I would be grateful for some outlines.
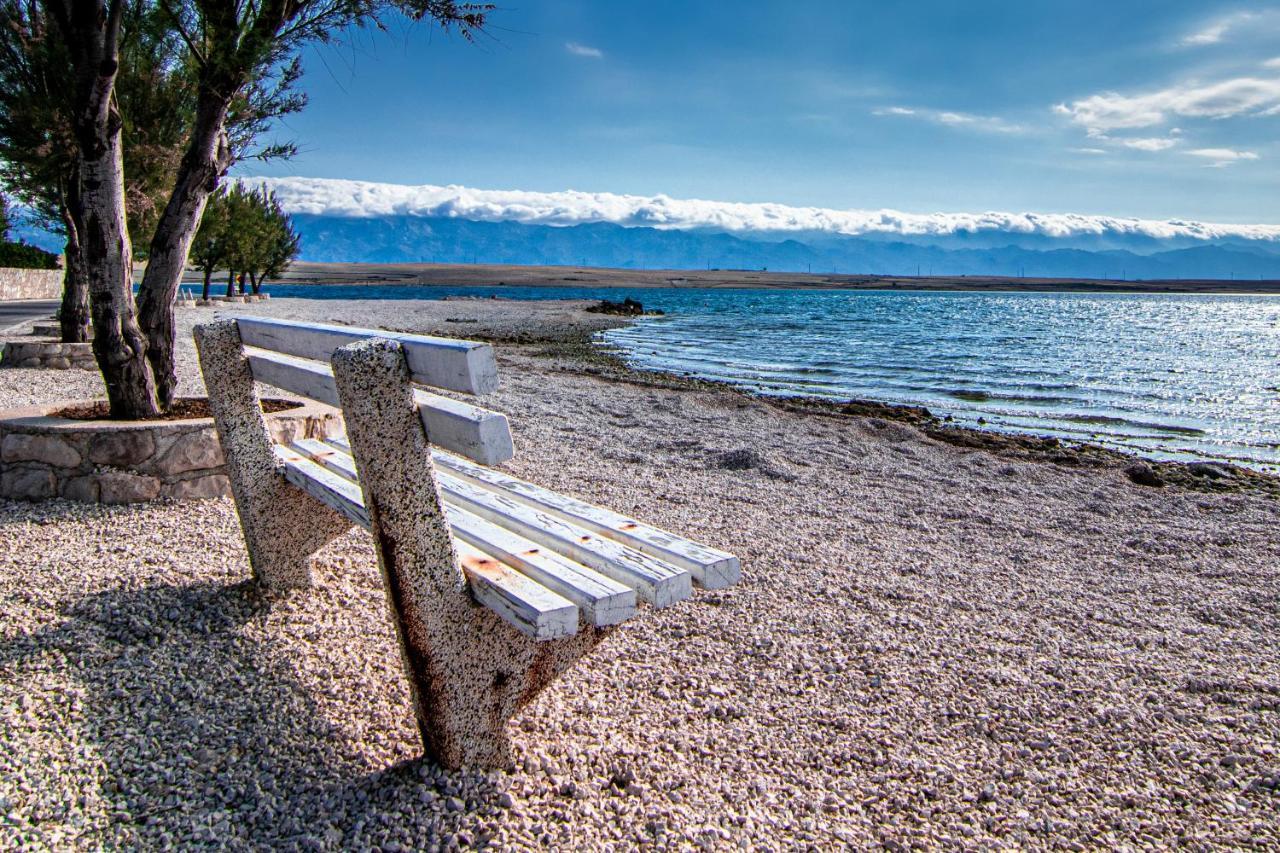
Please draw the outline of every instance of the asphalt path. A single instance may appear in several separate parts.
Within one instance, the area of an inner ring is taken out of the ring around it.
[[[13,301],[0,301],[0,332],[32,320],[50,319],[54,314],[60,305],[59,300],[17,300]]]

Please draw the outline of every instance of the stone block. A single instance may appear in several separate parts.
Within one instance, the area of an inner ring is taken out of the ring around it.
[[[191,471],[219,467],[225,463],[223,452],[216,433],[212,427],[187,433],[179,437],[156,463],[156,469],[166,477]]]
[[[45,365],[50,368],[57,369],[69,369],[71,366],[71,361],[67,358],[58,356],[47,358]]]
[[[92,438],[88,450],[89,460],[95,464],[123,468],[133,467],[150,458],[156,451],[155,441],[150,431],[119,431],[100,433]]]
[[[7,468],[0,476],[0,491],[5,497],[20,500],[43,500],[56,496],[56,479],[52,471],[42,466],[17,466]]]
[[[6,462],[25,461],[35,461],[58,467],[71,468],[79,466],[82,460],[80,452],[72,445],[60,437],[49,435],[33,435],[17,433],[12,433],[5,436],[0,446],[0,459]]]
[[[208,499],[229,496],[231,492],[229,478],[224,474],[213,474],[180,481],[166,485],[163,490],[166,497],[170,497],[179,500]]]
[[[287,444],[291,443],[299,438],[299,425],[297,419],[283,419],[268,420],[268,430],[272,437],[273,442],[279,444]]]
[[[142,502],[153,500],[159,495],[161,484],[157,478],[121,472],[104,472],[96,475],[99,488],[100,501],[105,504],[120,504]]]
[[[100,498],[100,490],[98,478],[92,475],[69,478],[61,484],[61,496],[68,500],[89,503],[97,503]]]

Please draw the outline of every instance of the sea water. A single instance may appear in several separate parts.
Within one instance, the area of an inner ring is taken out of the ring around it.
[[[273,295],[338,298],[438,298],[447,295],[518,298],[634,298],[667,312],[600,335],[634,366],[719,380],[766,394],[802,394],[834,399],[856,398],[920,405],[962,424],[1097,443],[1161,458],[1217,458],[1268,469],[1280,468],[1280,295],[1005,293],[670,288],[625,290],[592,288],[353,286],[272,286]]]

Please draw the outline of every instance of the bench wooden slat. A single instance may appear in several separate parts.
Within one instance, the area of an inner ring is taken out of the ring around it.
[[[514,457],[514,446],[509,424],[505,415],[424,391],[415,389],[414,396],[430,442],[434,445],[452,450],[468,458],[487,465],[506,461]]]
[[[440,450],[433,450],[433,462],[459,477],[479,486],[501,491],[527,504],[673,565],[689,570],[700,585],[711,590],[735,585],[741,577],[740,561],[731,554],[704,546],[598,506],[558,493],[492,469],[482,467],[456,455]]]
[[[597,535],[500,494],[486,490],[437,469],[437,479],[446,502],[463,508],[536,543],[583,564],[636,590],[641,599],[656,607],[670,606],[692,595],[692,580],[689,572]]]
[[[552,591],[466,544],[455,540],[455,549],[458,553],[462,570],[476,599],[514,627],[536,640],[553,640],[574,635],[578,628],[579,613],[576,605]]]
[[[350,343],[375,337],[394,340],[402,345],[412,378],[415,383],[473,394],[492,393],[498,386],[496,358],[490,345],[477,342],[333,325],[305,323],[281,319],[240,317],[237,322],[243,344],[308,359],[313,359],[328,363],[336,349]]]
[[[514,450],[509,424],[505,415],[414,388],[414,398],[429,438],[433,444],[484,464],[493,464],[513,458]],[[332,370],[326,363],[246,346],[245,353],[255,380],[337,407],[340,403]]]
[[[284,465],[284,475],[286,480],[342,514],[367,530],[371,530],[371,522],[364,504],[360,486],[343,476],[327,469],[301,454],[287,447],[276,445],[274,449],[277,457]]]
[[[634,614],[636,609],[636,594],[634,590],[586,567],[566,559],[471,513],[446,503],[445,511],[455,536],[534,580],[576,604],[591,624],[601,627],[620,623]],[[290,444],[289,448],[353,483],[359,483],[354,460],[345,449],[313,439],[301,439]]]
[[[537,640],[548,640],[571,636],[576,632],[579,615],[577,606],[572,602],[469,545],[455,541],[461,567],[476,599],[510,624]],[[372,529],[359,484],[339,472],[320,464],[294,448],[276,445],[276,456],[284,463],[286,480],[367,529]]]
[[[444,501],[460,506],[485,519],[587,566],[636,590],[642,600],[659,607],[666,607],[692,595],[692,580],[690,572],[613,540],[605,538],[505,495],[473,484],[453,475],[447,469],[437,468],[438,481]],[[350,445],[343,437],[325,441],[339,450],[349,451]]]
[[[322,362],[246,347],[245,352],[253,377],[257,381],[336,407],[340,407],[335,380],[331,369]]]
[[[589,622],[598,627],[620,624],[635,614],[637,594],[634,590],[584,566],[564,558],[450,503],[446,499],[445,512],[455,537],[496,558],[578,605]]]

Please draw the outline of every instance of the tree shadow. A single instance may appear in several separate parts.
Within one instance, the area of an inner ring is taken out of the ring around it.
[[[88,596],[65,607],[61,624],[0,643],[0,670],[21,685],[25,675],[53,667],[67,668],[86,694],[78,721],[104,766],[100,798],[112,816],[109,834],[90,843],[130,847],[200,843],[221,846],[311,849],[400,845],[407,848],[484,842],[486,820],[498,814],[501,792],[492,774],[447,772],[424,760],[370,772],[369,759],[319,709],[288,662],[286,651],[244,629],[272,603],[251,581],[231,586],[208,584],[119,589]]]

